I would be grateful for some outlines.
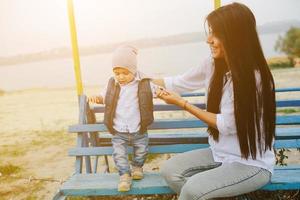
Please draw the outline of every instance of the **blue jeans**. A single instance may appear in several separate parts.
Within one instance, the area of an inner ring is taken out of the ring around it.
[[[211,149],[199,149],[179,154],[166,161],[161,170],[163,176],[168,184],[175,192],[179,194],[179,200],[201,200],[212,199],[222,197],[230,197],[254,191],[260,188],[269,182],[271,178],[271,173],[268,171],[259,167],[247,165],[236,162],[224,164],[214,161],[212,154]]]
[[[121,133],[117,132],[112,138],[113,152],[113,157],[116,167],[119,171],[119,175],[122,175],[126,173],[131,174],[130,165],[129,166],[128,155],[128,145],[132,145],[133,149],[132,160],[132,166],[137,167],[142,167],[144,164],[148,151],[148,141],[149,141],[147,133],[141,134],[138,133],[140,132],[134,133]]]

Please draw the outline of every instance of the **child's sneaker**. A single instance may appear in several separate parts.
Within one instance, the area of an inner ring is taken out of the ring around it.
[[[132,179],[130,175],[126,173],[127,174],[122,174],[124,175],[120,176],[120,178],[118,186],[118,191],[121,192],[126,192],[130,190],[131,186]]]
[[[141,167],[137,167],[133,166],[132,169],[132,176],[134,180],[139,180],[143,179],[143,168]]]

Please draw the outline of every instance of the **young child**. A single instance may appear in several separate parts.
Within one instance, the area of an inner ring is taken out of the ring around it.
[[[120,176],[120,180],[118,186],[118,191],[125,192],[130,190],[132,179],[138,180],[143,178],[143,167],[148,150],[148,139],[147,128],[153,121],[153,100],[157,86],[151,83],[149,79],[143,78],[141,73],[137,70],[137,49],[131,46],[121,46],[113,52],[112,66],[114,77],[110,78],[106,89],[101,95],[88,98],[89,102],[101,104],[105,104],[104,122],[112,136],[113,154],[112,155]],[[132,168],[131,170],[128,160],[127,148],[130,143],[133,147],[132,164],[131,162]]]

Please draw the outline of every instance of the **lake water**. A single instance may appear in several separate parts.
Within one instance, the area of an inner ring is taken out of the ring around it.
[[[75,79],[73,63],[72,59],[58,59],[56,60],[52,60],[6,66],[0,66],[0,89],[7,91],[18,90],[33,88],[50,88],[75,87]],[[190,43],[142,49],[139,52],[138,61],[139,69],[145,73],[159,77],[179,74],[183,72],[187,69],[198,65],[202,60],[210,55],[210,50],[205,42],[199,42],[195,43]],[[111,54],[98,54],[100,55],[87,56],[81,57],[81,66],[82,78],[84,86],[94,86],[96,85],[103,86],[111,75]],[[260,36],[260,38],[266,58],[281,55],[274,51],[274,46],[279,34],[265,34]]]

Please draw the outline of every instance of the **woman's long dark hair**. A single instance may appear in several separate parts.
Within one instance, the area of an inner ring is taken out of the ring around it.
[[[249,8],[242,4],[238,3],[233,3],[222,7],[210,13],[207,17],[207,21],[214,35],[221,41],[224,51],[224,59],[214,59],[214,72],[210,84],[208,92],[207,111],[215,113],[219,113],[220,102],[222,97],[223,81],[224,76],[227,71],[231,72],[234,96],[234,111],[237,131],[237,135],[241,152],[243,158],[248,159],[250,155],[252,159],[256,159],[258,147],[260,155],[268,149],[272,149],[272,146],[275,133],[275,107],[275,87],[273,78],[263,54],[256,29],[256,23],[254,15]],[[209,126],[208,131],[213,137],[218,142],[219,134],[217,129]],[[256,78],[258,76],[261,84],[257,87]]]

